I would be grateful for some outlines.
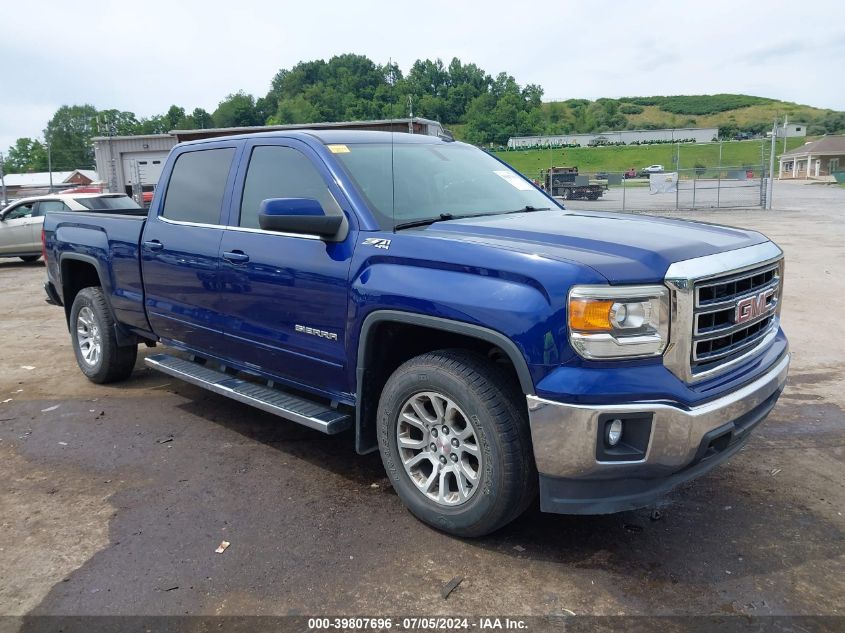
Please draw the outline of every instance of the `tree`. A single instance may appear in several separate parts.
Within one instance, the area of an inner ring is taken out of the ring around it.
[[[839,112],[829,111],[808,126],[808,133],[813,135],[838,134],[845,132],[845,112]]]
[[[45,140],[50,146],[52,157],[52,167],[56,170],[68,170],[91,167],[95,164],[91,139],[97,132],[96,124],[97,110],[91,105],[61,106],[48,123],[44,133]]]
[[[202,108],[195,108],[190,115],[194,123],[194,129],[206,129],[213,128],[214,126],[212,115]]]
[[[169,122],[165,116],[161,115],[156,115],[148,118],[142,118],[139,122],[137,133],[142,135],[161,134],[165,134],[170,131]]]
[[[258,114],[254,97],[242,91],[228,95],[224,100],[220,102],[212,116],[215,127],[237,127],[262,125],[263,123]]]
[[[279,100],[277,109],[275,115],[271,116],[269,120],[272,124],[283,124],[312,123],[320,120],[320,114],[316,107],[312,104],[302,95],[291,98],[286,98]]]
[[[271,122],[314,122],[380,118],[391,115],[395,110],[401,94],[399,86],[404,83],[401,72],[395,64],[379,66],[364,55],[345,54],[333,57],[327,61],[319,60],[299,63],[292,68],[280,70],[273,79],[271,89],[263,101],[259,100],[263,110],[273,109]]]
[[[101,136],[132,135],[138,133],[139,123],[134,113],[126,111],[121,111],[113,109],[99,111],[96,116],[97,134]]]
[[[186,118],[185,109],[172,104],[164,116],[170,129],[171,130],[180,129],[181,125],[185,123]]]
[[[4,170],[8,173],[22,173],[47,171],[48,167],[47,153],[45,147],[39,140],[30,138],[19,138],[9,150],[4,162]]]

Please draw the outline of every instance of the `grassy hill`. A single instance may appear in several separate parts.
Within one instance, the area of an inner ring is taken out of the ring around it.
[[[582,173],[601,171],[624,171],[632,167],[638,169],[653,164],[661,164],[672,170],[676,145],[654,145],[568,148],[494,152],[495,155],[529,177],[536,177],[540,170],[549,167],[550,163],[556,166],[577,166]],[[751,140],[747,141],[730,141],[722,144],[722,166],[757,166],[761,164],[761,143],[764,163],[769,163],[769,141]],[[712,167],[719,165],[719,144],[681,144],[680,149],[680,168],[685,169],[699,166]],[[787,149],[792,149],[811,139],[807,138],[788,138]],[[780,140],[776,148],[777,155],[781,153],[784,143]]]
[[[754,126],[761,126],[765,129],[770,129],[774,118],[778,117],[781,121],[785,115],[794,123],[811,123],[835,111],[803,105],[773,100],[767,100],[751,105],[703,114],[682,114],[666,111],[655,105],[644,105],[642,113],[627,115],[629,122],[638,128],[654,126],[661,127],[722,127],[733,124],[742,129]]]
[[[713,127],[758,132],[770,129],[774,118],[788,116],[791,122],[808,124],[811,134],[835,133],[845,131],[845,113],[762,97],[734,94],[628,97],[590,101],[580,99],[543,103],[543,109],[552,126],[562,133],[602,131],[622,129],[689,127]]]

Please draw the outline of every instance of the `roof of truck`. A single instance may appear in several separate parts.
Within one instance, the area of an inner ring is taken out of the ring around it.
[[[324,144],[365,143],[386,143],[391,141],[398,144],[421,143],[438,143],[451,141],[432,135],[402,133],[383,131],[333,129],[329,130],[315,130],[306,128],[278,131],[269,131],[188,141],[180,144],[182,146],[229,140],[246,140],[256,138],[297,138],[304,139],[309,136]]]

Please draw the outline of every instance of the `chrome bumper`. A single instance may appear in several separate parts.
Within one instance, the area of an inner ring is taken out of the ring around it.
[[[531,431],[537,468],[540,475],[570,479],[618,479],[626,477],[649,478],[667,476],[688,466],[695,460],[706,434],[750,413],[778,394],[786,382],[790,358],[788,352],[762,377],[727,395],[693,408],[685,409],[675,405],[650,402],[593,406],[561,403],[527,395]],[[644,458],[634,461],[598,461],[597,456],[600,417],[610,414],[640,414],[652,414],[651,432]]]

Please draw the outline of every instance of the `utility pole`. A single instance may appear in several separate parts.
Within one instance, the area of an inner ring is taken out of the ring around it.
[[[0,153],[0,207],[5,207],[7,203],[7,194],[5,182],[4,165],[4,158],[2,153]]]
[[[50,142],[45,139],[45,143],[47,147],[48,164],[49,180],[49,193],[53,193],[53,180],[52,173],[51,150],[51,146]]]
[[[786,153],[787,149],[788,123],[788,115],[785,115],[784,122],[784,130],[783,135],[784,133],[783,148],[782,153]]]
[[[769,171],[767,187],[767,197],[766,201],[768,210],[772,208],[773,181],[773,174],[775,159],[775,154],[778,128],[777,117],[775,117],[773,122],[771,148],[770,152]]]
[[[717,208],[721,207],[720,206],[720,200],[721,178],[722,156],[723,141],[720,137],[719,142],[719,158],[718,162],[717,183]]]

